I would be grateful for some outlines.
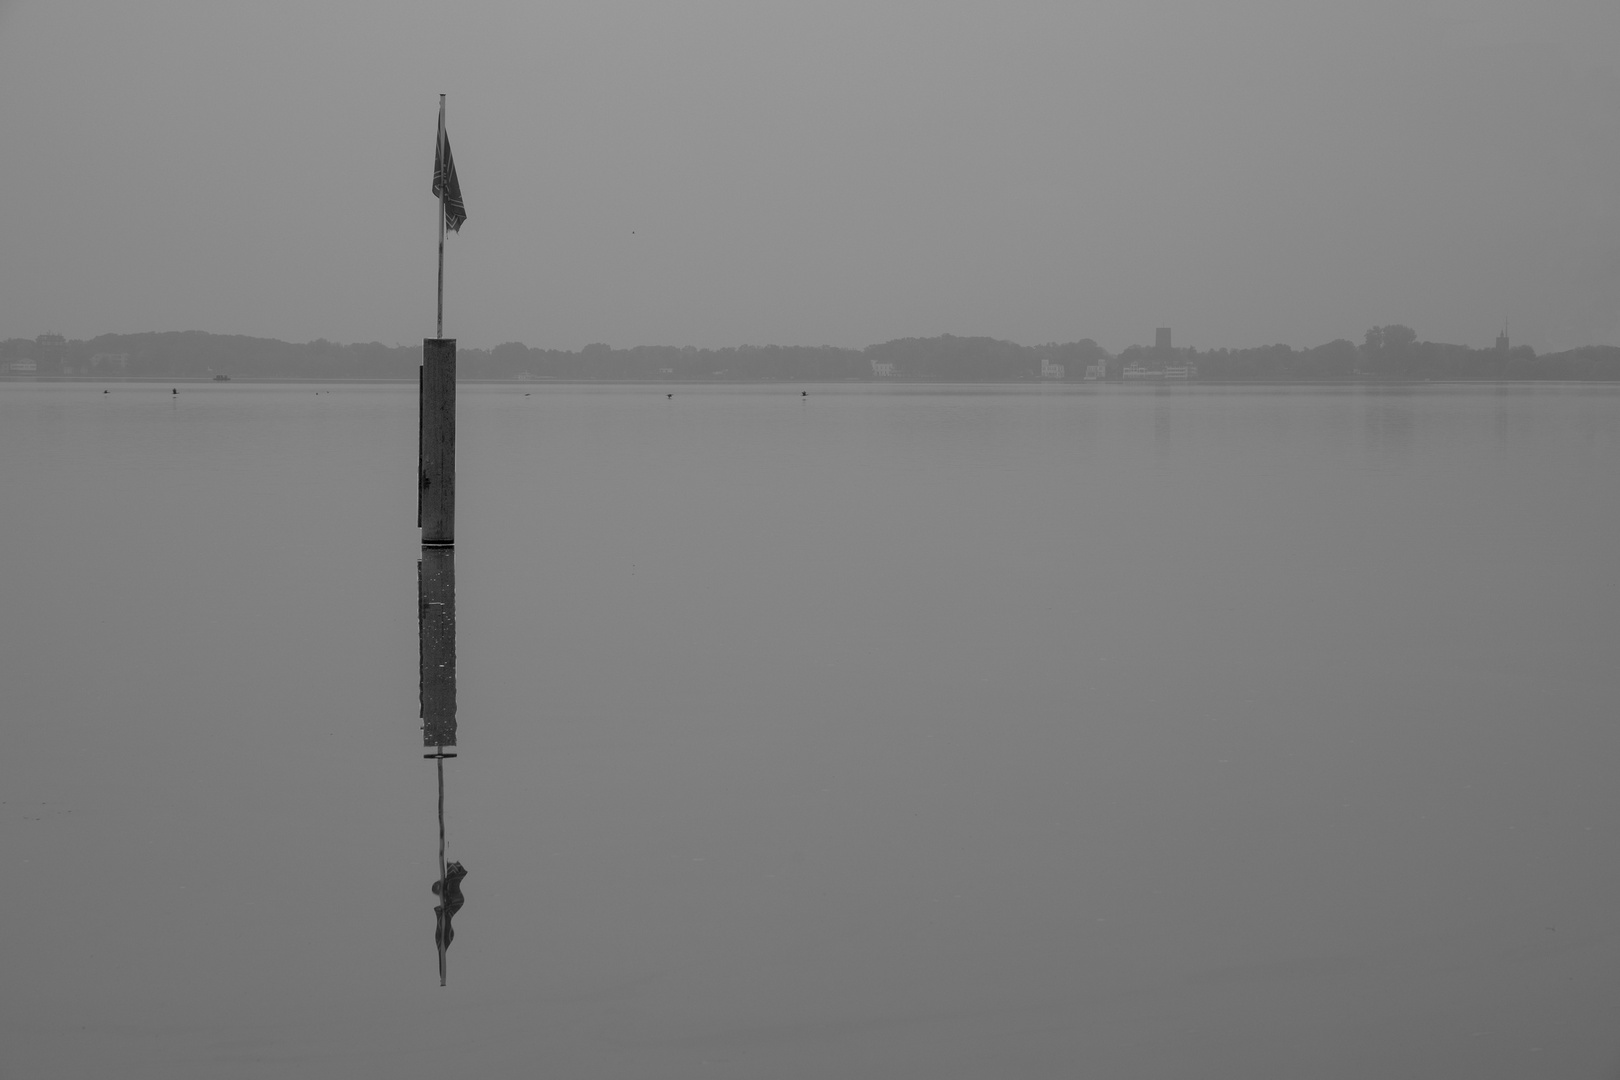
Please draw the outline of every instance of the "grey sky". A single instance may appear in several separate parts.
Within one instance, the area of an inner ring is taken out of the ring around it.
[[[1620,340],[1620,3],[1604,2],[1121,2],[1041,5],[849,2],[698,4],[31,2],[0,2],[0,129],[6,196],[0,203],[0,337],[192,328],[305,340],[410,342],[432,333],[435,208],[429,189],[436,94],[449,93],[449,125],[470,219],[450,241],[446,333],[472,345],[827,343],[858,346],[903,335],[986,334],[1027,343],[1091,336],[1115,350],[1172,324],[1178,343],[1202,347],[1357,338],[1372,323],[1408,322],[1425,338],[1485,345],[1509,317],[1513,338],[1543,350]]]

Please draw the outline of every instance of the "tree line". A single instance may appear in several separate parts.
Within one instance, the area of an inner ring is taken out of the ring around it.
[[[594,343],[576,351],[534,348],[512,341],[490,349],[460,348],[457,361],[462,378],[501,380],[837,380],[889,378],[941,381],[1032,381],[1061,364],[1065,381],[1082,379],[1094,365],[1108,378],[1120,378],[1129,364],[1153,369],[1190,364],[1203,380],[1438,379],[1547,379],[1620,380],[1620,347],[1592,346],[1539,356],[1528,346],[1500,349],[1421,341],[1410,327],[1394,324],[1370,329],[1359,345],[1344,338],[1301,350],[1282,344],[1252,348],[1207,350],[1132,346],[1112,355],[1091,340],[1028,346],[986,337],[901,338],[859,349],[824,346],[744,345],[717,349],[671,346],[639,346],[621,349]],[[421,354],[420,345],[340,344],[322,339],[302,344],[263,338],[190,331],[103,335],[86,340],[67,340],[55,335],[0,341],[0,376],[25,371],[45,377],[157,378],[414,379]]]

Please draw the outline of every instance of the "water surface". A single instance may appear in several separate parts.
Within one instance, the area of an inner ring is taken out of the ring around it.
[[[447,851],[469,869],[441,990],[429,885],[438,875],[435,763],[423,760],[419,694],[414,387],[51,385],[0,385],[0,666],[6,745],[0,760],[0,845],[12,876],[0,1021],[0,1074],[10,1076],[281,1077],[553,1075],[583,1077],[1384,1076],[1612,1076],[1620,1065],[1620,867],[1616,648],[1620,645],[1620,394],[1601,388],[952,388],[646,387],[462,387],[456,591],[459,758],[446,762]]]

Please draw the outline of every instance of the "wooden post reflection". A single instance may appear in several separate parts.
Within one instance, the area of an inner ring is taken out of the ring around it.
[[[466,872],[459,862],[447,862],[444,808],[444,761],[457,755],[446,750],[457,745],[456,686],[456,651],[454,550],[449,548],[424,548],[419,566],[420,704],[424,746],[434,751],[423,756],[435,760],[438,780],[439,876],[432,889],[437,896],[435,938],[438,953],[441,987],[447,982],[447,950],[453,938],[451,918],[463,905],[460,883]]]
[[[456,746],[456,651],[454,550],[424,547],[419,564],[420,696],[424,746]]]

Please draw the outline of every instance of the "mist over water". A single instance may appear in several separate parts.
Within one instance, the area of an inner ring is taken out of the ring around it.
[[[13,877],[0,1011],[0,1072],[31,1077],[568,1075],[581,1077],[1384,1076],[1604,1076],[1620,1068],[1620,864],[1612,845],[1620,588],[1612,557],[1620,516],[1620,393],[1593,387],[811,387],[462,387],[455,570],[458,758],[445,762],[447,854],[467,867],[445,989],[439,989],[431,885],[438,877],[435,764],[421,757],[414,387],[0,385],[0,671],[7,741],[0,763],[0,844]]]

